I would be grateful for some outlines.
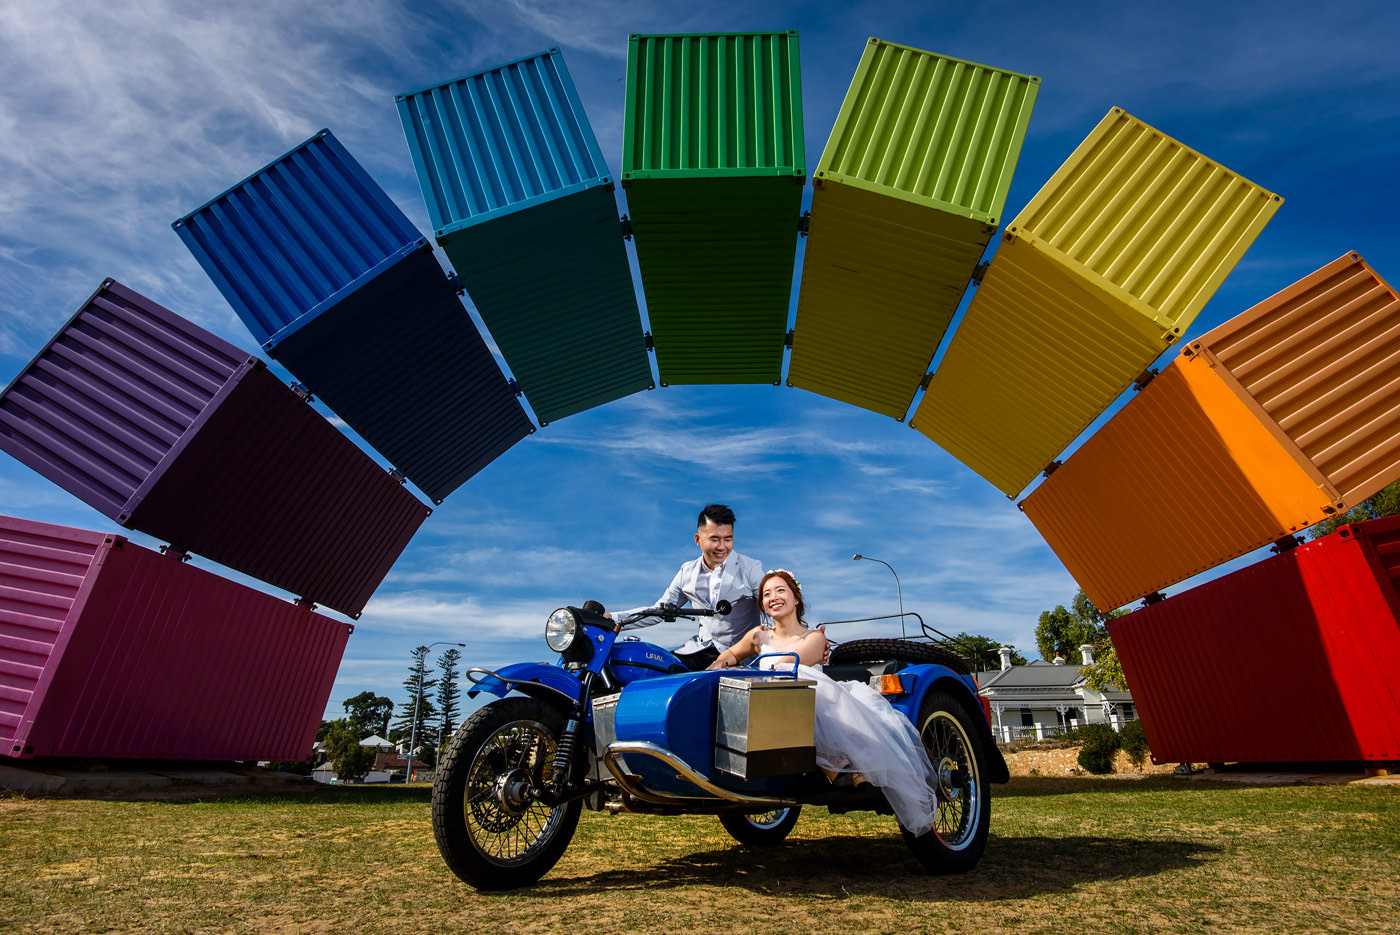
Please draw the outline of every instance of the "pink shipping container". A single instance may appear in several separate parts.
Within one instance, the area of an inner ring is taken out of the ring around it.
[[[1400,760],[1400,516],[1341,527],[1335,532],[1107,623],[1156,762],[1340,762]]]
[[[13,757],[80,757],[200,760],[301,760],[310,752],[352,626],[247,587],[113,535],[0,516],[0,753]]]

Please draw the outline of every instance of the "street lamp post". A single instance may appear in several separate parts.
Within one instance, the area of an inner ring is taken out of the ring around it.
[[[454,645],[460,647],[465,647],[465,643],[448,641],[436,641],[424,647],[425,651],[420,658],[419,671],[419,680],[414,700],[413,714],[411,724],[410,742],[407,757],[405,779],[405,787],[411,781],[413,772],[412,764],[416,739],[416,729],[425,673],[425,664],[429,649],[437,645]]]
[[[906,638],[904,614],[902,600],[902,592],[897,573],[891,565],[887,562],[857,553],[853,556],[853,560],[859,561],[860,560],[873,561],[884,565],[890,569],[895,578],[899,601],[901,628],[901,635]]]

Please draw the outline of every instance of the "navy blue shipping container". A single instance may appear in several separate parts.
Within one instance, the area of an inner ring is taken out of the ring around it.
[[[392,464],[437,502],[534,429],[422,235],[329,131],[325,130],[172,226],[263,347]]]

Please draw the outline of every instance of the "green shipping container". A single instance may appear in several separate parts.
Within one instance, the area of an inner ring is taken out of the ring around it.
[[[814,175],[814,192],[788,383],[902,420],[990,239],[998,226],[1038,91],[1040,79],[873,39],[869,39]]]
[[[668,384],[777,383],[780,378],[805,176],[800,73],[797,32],[651,36],[633,35],[629,40],[622,176],[661,382]]]

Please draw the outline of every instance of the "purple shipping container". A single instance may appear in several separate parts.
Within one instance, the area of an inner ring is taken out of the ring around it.
[[[13,757],[45,756],[200,760],[301,760],[310,752],[352,626],[228,580],[112,535],[0,516],[0,753]]]
[[[250,355],[109,279],[0,396],[0,448],[116,521],[334,609],[356,617],[431,510]]]

